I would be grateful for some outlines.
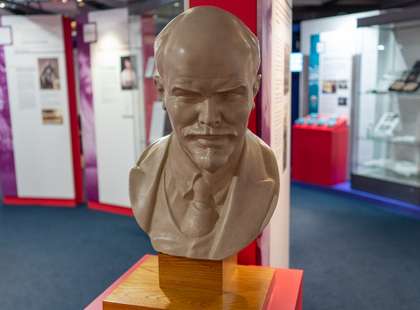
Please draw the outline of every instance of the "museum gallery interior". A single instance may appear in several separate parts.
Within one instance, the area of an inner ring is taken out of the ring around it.
[[[249,309],[284,310],[420,310],[420,2],[409,0],[0,0],[0,310]]]

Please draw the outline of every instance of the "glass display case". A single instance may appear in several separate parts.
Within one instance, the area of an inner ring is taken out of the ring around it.
[[[389,12],[376,16],[357,20],[361,35],[361,54],[355,57],[355,103],[353,107],[352,142],[352,156],[351,179],[352,188],[374,193],[408,202],[420,206],[420,9],[411,9],[409,13],[403,10]]]

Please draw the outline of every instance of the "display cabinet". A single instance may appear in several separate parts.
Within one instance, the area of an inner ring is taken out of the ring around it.
[[[402,10],[383,13],[377,16],[359,19],[358,24],[361,36],[361,54],[355,57],[355,88],[354,92],[355,103],[353,107],[351,184],[353,188],[405,201],[420,206],[420,20],[420,9],[410,9],[410,11]]]

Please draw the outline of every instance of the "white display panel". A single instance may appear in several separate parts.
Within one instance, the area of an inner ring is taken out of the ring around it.
[[[97,41],[91,44],[91,54],[93,97],[95,120],[96,144],[99,202],[113,205],[129,207],[130,205],[128,194],[128,172],[134,165],[138,156],[145,146],[144,129],[144,117],[142,97],[142,67],[140,25],[140,17],[129,17],[127,8],[113,10],[93,12],[89,14],[89,23],[96,23]],[[124,66],[131,66],[128,71]]]
[[[261,20],[264,31],[261,39],[262,51],[262,68],[263,82],[261,91],[263,97],[267,97],[268,104],[262,109],[263,139],[269,143],[276,156],[280,177],[280,187],[278,203],[270,222],[264,231],[261,240],[261,250],[262,264],[271,266],[287,268],[289,264],[289,223],[290,201],[290,128],[291,82],[290,63],[291,41],[291,8],[286,0],[268,0],[262,2],[260,15],[265,17]]]
[[[303,54],[301,53],[291,53],[290,58],[290,68],[291,72],[301,72],[303,68]]]
[[[357,30],[341,30],[321,33],[319,47],[319,81],[320,85],[319,102],[319,113],[323,114],[339,116],[344,116],[350,121],[352,85],[352,76],[353,56],[357,42]]]
[[[75,195],[69,119],[67,80],[65,62],[63,27],[61,16],[3,16],[2,25],[11,27],[13,38],[13,44],[5,47],[5,55],[13,137],[13,144],[18,198],[40,198],[73,199]]]
[[[162,104],[164,104],[160,101],[156,101],[153,105],[152,114],[152,123],[150,131],[150,143],[152,143],[159,139],[164,135],[165,127],[165,120],[166,116],[165,112],[162,108]]]
[[[379,14],[379,11],[366,12],[353,14],[349,14],[338,16],[308,20],[301,23],[300,39],[301,45],[301,51],[304,56],[310,56],[311,38],[312,35],[318,35],[322,33],[336,31],[342,32],[345,37],[347,32],[351,32],[357,30],[357,19],[359,18],[371,16]],[[299,116],[306,116],[309,110],[308,93],[307,86],[305,87],[300,87],[299,94]],[[352,48],[353,54],[358,54],[360,51],[360,42],[357,42]],[[299,85],[307,85],[306,76],[307,75],[301,73]],[[320,91],[321,89],[322,85],[319,85]],[[306,71],[308,68],[304,68]]]

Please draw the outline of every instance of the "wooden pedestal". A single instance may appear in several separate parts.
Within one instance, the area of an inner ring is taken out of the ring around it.
[[[237,264],[237,257],[236,255],[222,261],[220,260],[216,261],[208,260],[190,259],[182,257],[173,256],[160,253],[158,256],[159,283],[160,289],[177,289],[181,288],[188,289],[200,289],[217,293],[221,293],[227,290],[233,277]]]
[[[184,310],[195,309],[263,309],[267,301],[275,269],[261,267],[232,265],[232,260],[223,262],[216,262],[197,260],[192,260],[160,254],[159,259],[155,256],[149,256],[103,300],[103,310],[141,309],[180,309]]]

